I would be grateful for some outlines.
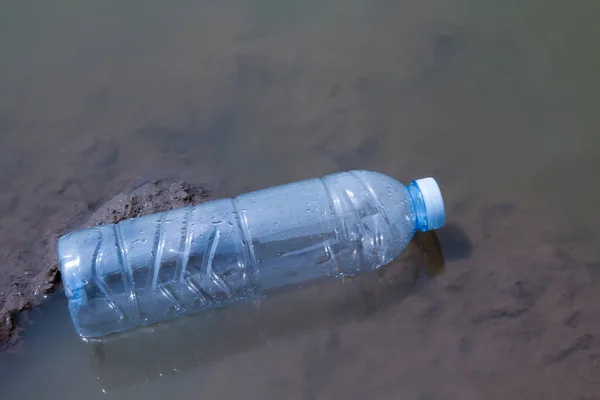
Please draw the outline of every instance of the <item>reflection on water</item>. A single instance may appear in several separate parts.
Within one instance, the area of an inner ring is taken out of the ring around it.
[[[16,300],[31,281],[29,273],[39,267],[48,233],[69,221],[74,213],[86,213],[134,179],[173,178],[209,182],[217,195],[227,197],[260,188],[351,169],[373,169],[403,181],[434,175],[444,193],[449,225],[435,237],[415,238],[413,249],[403,255],[426,265],[439,265],[439,253],[420,250],[438,243],[444,257],[444,274],[420,280],[409,294],[393,284],[395,267],[359,280],[303,291],[281,300],[235,307],[235,321],[218,312],[197,319],[197,328],[162,328],[173,341],[197,341],[173,346],[144,331],[162,359],[139,357],[137,346],[104,344],[104,352],[82,343],[74,333],[61,295],[30,314],[20,346],[0,356],[2,398],[149,399],[180,397],[255,399],[482,399],[589,399],[600,393],[598,323],[599,193],[593,181],[599,166],[597,144],[600,54],[597,50],[599,1],[526,0],[518,2],[451,0],[397,2],[385,0],[311,1],[238,0],[125,3],[114,1],[59,0],[1,3],[0,10],[0,276]],[[213,323],[223,341],[201,340]],[[164,365],[178,369],[166,379],[154,379]],[[103,395],[95,376],[107,387],[120,387]]]
[[[331,282],[275,296],[253,303],[243,303],[179,319],[171,322],[87,342],[92,368],[103,390],[108,391],[165,377],[173,373],[224,359],[236,353],[242,352],[309,331],[320,330],[331,330],[340,325],[366,318],[385,309],[409,295],[421,268],[424,273],[440,275],[443,271],[444,260],[435,232],[420,233],[404,255],[369,276]]]

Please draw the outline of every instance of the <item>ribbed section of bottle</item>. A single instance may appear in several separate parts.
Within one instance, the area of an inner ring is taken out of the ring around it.
[[[231,200],[218,200],[194,207],[123,221],[116,225],[108,225],[73,233],[62,238],[59,243],[59,256],[62,266],[61,270],[71,313],[78,332],[83,337],[98,336],[156,322],[254,296],[248,247],[243,237],[243,230]]]

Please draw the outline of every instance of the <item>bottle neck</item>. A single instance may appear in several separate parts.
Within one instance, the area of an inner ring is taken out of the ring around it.
[[[415,227],[416,229],[424,232],[428,231],[428,224],[427,211],[422,192],[421,191],[417,184],[413,181],[406,187],[409,193],[410,197],[412,201],[413,209],[415,216]]]

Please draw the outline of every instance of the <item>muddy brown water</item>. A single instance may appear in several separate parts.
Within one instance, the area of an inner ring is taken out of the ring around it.
[[[447,205],[448,227],[415,244],[386,271],[354,280],[313,287],[258,303],[248,303],[140,331],[109,341],[84,343],[75,336],[60,287],[36,308],[16,318],[21,339],[0,354],[0,387],[2,399],[134,399],[195,398],[246,399],[595,399],[600,397],[600,207],[599,162],[600,30],[597,1],[389,1],[383,0],[136,2],[59,1],[0,2],[0,301],[29,301],[49,260],[44,258],[52,234],[81,222],[115,194],[147,179],[185,180],[206,188],[215,198],[348,169],[375,169],[404,181],[432,174],[440,181]],[[440,266],[413,286],[403,284],[406,272]]]

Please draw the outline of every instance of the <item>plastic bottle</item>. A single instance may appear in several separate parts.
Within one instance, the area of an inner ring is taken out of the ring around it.
[[[76,332],[83,337],[96,337],[239,301],[259,298],[283,290],[375,269],[393,260],[407,245],[417,230],[426,231],[442,227],[446,218],[439,186],[433,178],[418,179],[407,186],[383,174],[366,171],[351,171],[274,187],[228,199],[211,201],[202,204],[69,233],[58,240],[58,255],[62,278]]]

